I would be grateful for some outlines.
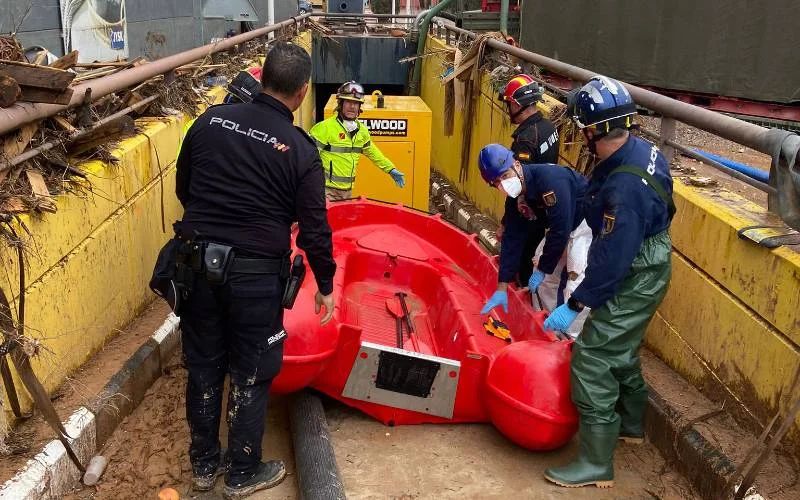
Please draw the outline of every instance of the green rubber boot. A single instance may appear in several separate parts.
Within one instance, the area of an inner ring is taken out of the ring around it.
[[[600,488],[610,488],[614,486],[613,452],[616,445],[619,432],[619,422],[612,424],[590,425],[581,424],[579,433],[580,447],[578,458],[571,463],[563,467],[546,469],[544,476],[547,480],[560,486],[569,487],[578,487],[594,485]]]
[[[645,436],[643,422],[645,412],[648,404],[647,391],[625,396],[621,395],[619,403],[617,407],[617,411],[621,418],[621,424],[619,434],[619,439],[624,442],[632,444],[643,444]]]

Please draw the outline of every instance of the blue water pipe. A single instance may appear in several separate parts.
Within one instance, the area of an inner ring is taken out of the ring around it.
[[[748,176],[754,179],[765,183],[769,183],[769,172],[758,169],[732,160],[722,156],[716,155],[698,148],[693,148],[694,151],[705,157]]]

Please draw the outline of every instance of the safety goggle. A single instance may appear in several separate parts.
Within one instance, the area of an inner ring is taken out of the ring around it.
[[[352,96],[357,99],[364,99],[364,92],[363,88],[353,86],[344,90],[340,95],[348,95]]]

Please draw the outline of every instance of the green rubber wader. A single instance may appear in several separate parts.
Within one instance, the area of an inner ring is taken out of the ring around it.
[[[646,328],[666,294],[671,272],[671,242],[668,232],[664,231],[645,240],[634,260],[629,274],[621,284],[616,295],[602,306],[592,310],[581,334],[574,344],[571,365],[572,398],[579,411],[581,425],[615,425],[621,420],[621,434],[626,435],[642,435],[642,421],[647,402],[647,389],[641,373],[639,350]]]

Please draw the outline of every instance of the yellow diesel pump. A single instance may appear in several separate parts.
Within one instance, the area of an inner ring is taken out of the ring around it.
[[[376,91],[372,96],[366,96],[359,119],[366,125],[370,132],[371,139],[405,176],[406,188],[398,188],[390,177],[373,165],[369,159],[362,155],[358,167],[353,192],[353,196],[364,196],[378,200],[397,203],[427,211],[429,199],[431,138],[431,126],[432,114],[430,109],[419,96],[385,96]],[[324,109],[325,119],[334,114],[337,106],[336,96],[332,95]]]

